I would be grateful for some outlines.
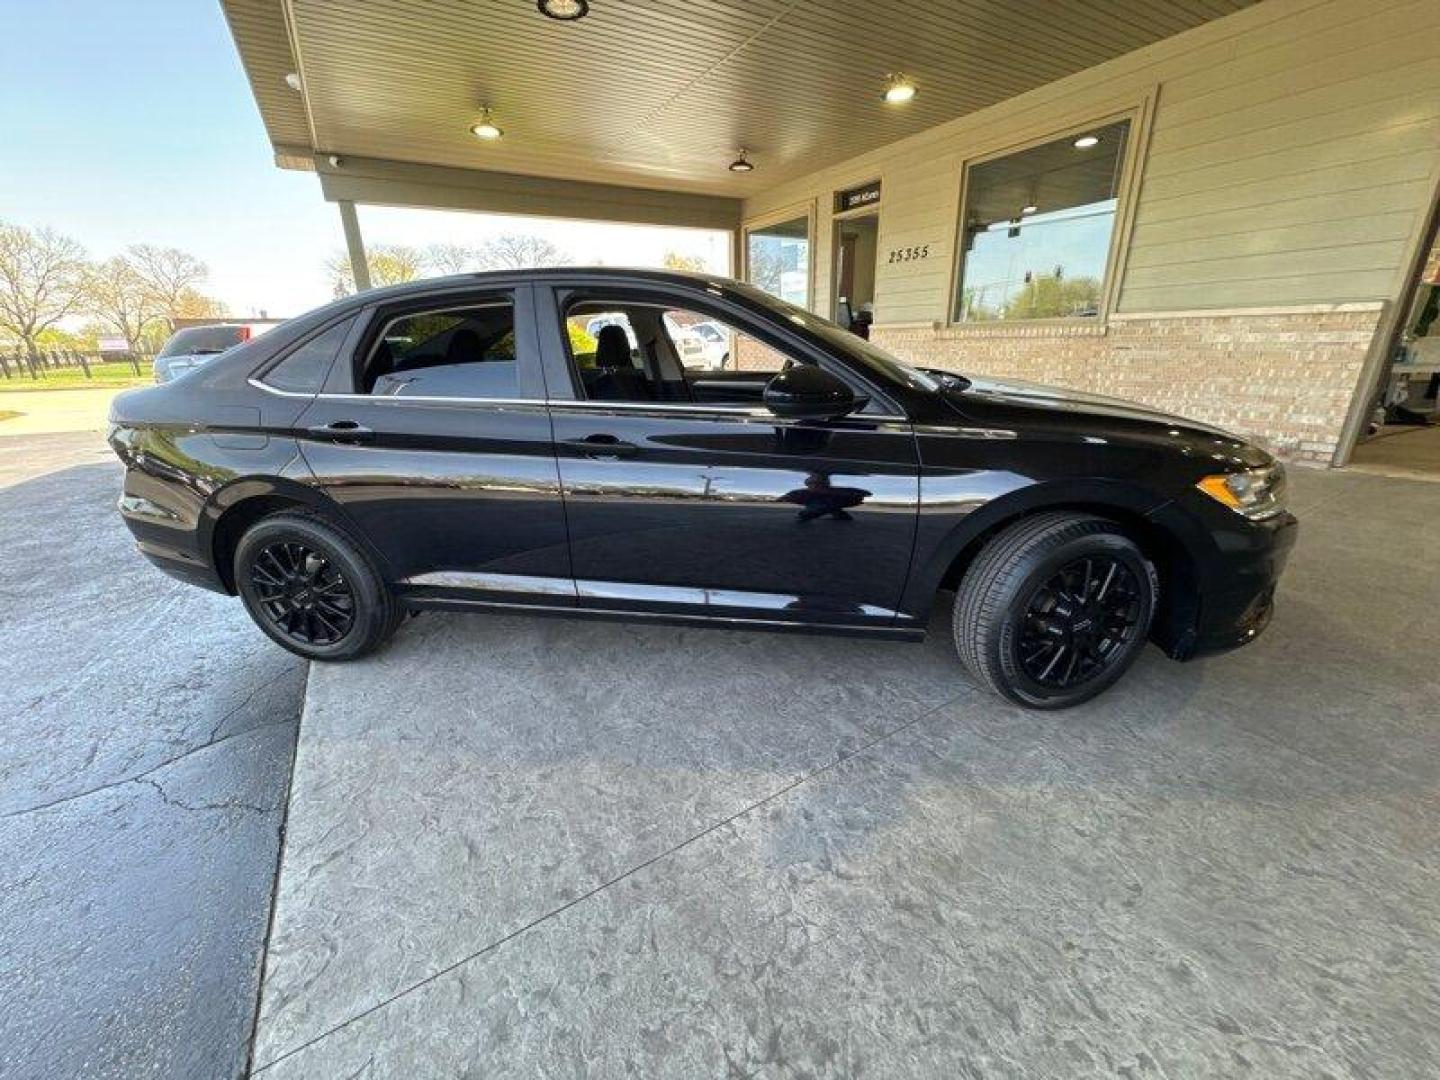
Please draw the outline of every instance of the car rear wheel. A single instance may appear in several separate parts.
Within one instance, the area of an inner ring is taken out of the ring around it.
[[[963,663],[976,679],[1010,701],[1032,708],[1055,709],[1077,705],[1098,695],[1121,677],[1145,646],[1158,595],[1158,578],[1137,544],[1116,523],[1095,516],[1066,512],[1040,513],[1010,526],[991,539],[965,573],[956,595],[953,625],[956,648]]]
[[[312,513],[285,512],[261,519],[244,534],[236,548],[234,572],[237,589],[250,616],[267,635],[290,651],[312,660],[349,660],[371,652],[389,638],[405,615],[359,543],[338,527]]]

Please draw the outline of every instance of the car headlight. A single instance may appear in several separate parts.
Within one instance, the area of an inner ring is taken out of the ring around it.
[[[1252,520],[1263,520],[1283,512],[1286,507],[1287,490],[1284,466],[1278,463],[1267,466],[1238,472],[1210,475],[1201,479],[1196,486],[1203,492],[1232,510]]]

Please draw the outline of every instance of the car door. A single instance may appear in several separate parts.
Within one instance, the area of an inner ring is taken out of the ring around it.
[[[485,602],[534,602],[572,605],[574,595],[559,482],[536,339],[530,286],[409,297],[372,308],[346,363],[337,363],[324,389],[297,422],[303,455],[321,485],[384,558],[398,587],[426,596]]]
[[[760,353],[778,363],[815,360],[743,313],[687,291],[620,291],[559,285],[552,289],[537,285],[537,305],[551,391],[550,403],[580,607],[628,609],[815,624],[887,626],[894,622],[914,543],[919,467],[909,420],[885,407],[831,421],[782,420],[758,404],[768,373],[746,359]],[[648,389],[652,401],[594,400],[586,384],[601,385],[576,359],[586,310],[603,309],[613,295],[615,305],[657,304],[672,317],[646,320],[631,306],[632,321],[644,324],[628,386],[665,359],[665,341],[649,339],[667,324],[699,316],[723,320],[745,337],[733,394],[754,397],[752,402],[701,400],[695,389],[670,383]]]

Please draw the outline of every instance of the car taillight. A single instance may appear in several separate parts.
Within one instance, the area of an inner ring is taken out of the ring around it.
[[[237,344],[242,344],[249,341],[251,339],[252,333],[251,328],[247,326],[243,326],[239,328],[239,338]]]

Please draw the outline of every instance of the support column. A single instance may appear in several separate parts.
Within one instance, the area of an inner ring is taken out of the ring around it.
[[[354,203],[348,200],[337,201],[351,267],[357,291],[364,291],[371,288],[371,283],[367,259]]]

